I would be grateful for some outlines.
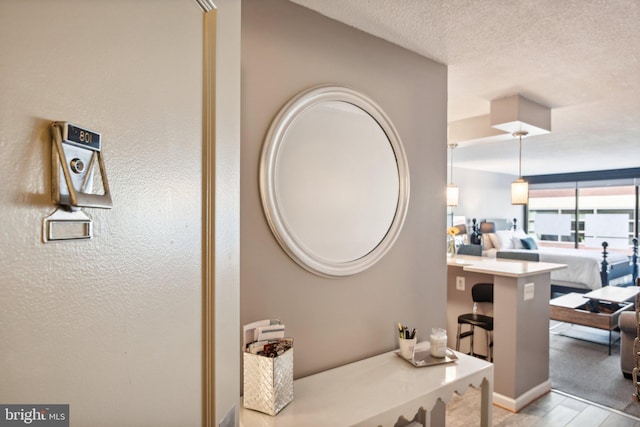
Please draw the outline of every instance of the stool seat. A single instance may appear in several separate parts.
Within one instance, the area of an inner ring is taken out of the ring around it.
[[[493,331],[493,317],[480,314],[467,313],[458,316],[458,323],[473,325],[489,331]]]

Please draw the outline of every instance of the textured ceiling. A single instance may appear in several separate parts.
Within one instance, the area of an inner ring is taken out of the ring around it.
[[[523,175],[640,167],[640,0],[474,0],[290,0],[296,3],[444,64],[448,66],[448,113],[450,122],[489,114],[490,100],[517,94],[551,108],[552,133],[524,138],[522,171]],[[460,144],[455,153],[455,165],[459,167],[517,174],[518,145],[515,140]]]

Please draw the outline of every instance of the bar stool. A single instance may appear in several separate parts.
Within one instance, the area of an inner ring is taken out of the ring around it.
[[[493,283],[478,283],[473,286],[471,291],[474,304],[474,312],[462,314],[458,316],[458,325],[456,343],[456,351],[459,351],[460,345],[460,340],[469,337],[470,339],[470,355],[474,356],[478,355],[474,351],[474,335],[475,327],[478,327],[486,331],[487,339],[487,353],[486,358],[489,363],[492,359],[492,350],[493,344],[492,340],[493,324],[493,317],[476,313],[476,308],[478,303],[489,303],[493,304]],[[469,325],[470,329],[463,332],[462,327],[464,324]]]

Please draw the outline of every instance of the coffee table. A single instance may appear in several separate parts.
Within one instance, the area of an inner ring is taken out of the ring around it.
[[[635,286],[627,287],[607,286],[585,294],[575,293],[570,293],[550,300],[550,319],[609,331],[608,350],[610,356],[612,343],[612,331],[618,327],[618,319],[621,312],[632,309],[634,304],[632,299],[640,292],[640,288]]]

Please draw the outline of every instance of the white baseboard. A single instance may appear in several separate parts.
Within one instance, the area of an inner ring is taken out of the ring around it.
[[[517,412],[538,398],[551,390],[551,385],[549,379],[514,399],[495,392],[493,394],[493,404],[513,412]]]

